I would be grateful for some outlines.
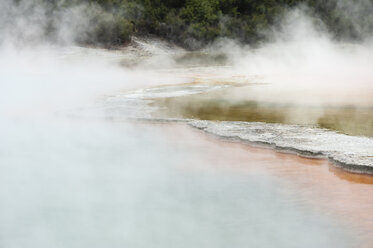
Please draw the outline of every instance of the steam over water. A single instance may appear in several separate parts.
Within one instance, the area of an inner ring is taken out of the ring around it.
[[[216,155],[214,144],[201,142],[196,134],[164,126],[134,125],[123,123],[56,119],[52,121],[13,122],[1,128],[2,143],[1,147],[0,228],[1,247],[100,247],[104,246],[117,247],[129,246],[134,247],[223,247],[228,246],[287,247],[292,246],[313,247],[349,247],[354,241],[352,231],[338,226],[340,222],[296,202],[296,190],[279,178],[264,175],[260,176],[216,169],[216,165],[232,166],[227,158],[217,163],[211,158]]]
[[[218,144],[208,141],[190,130],[176,124],[161,125],[138,122],[132,119],[152,113],[151,106],[143,102],[143,94],[156,94],[163,97],[168,94],[183,95],[232,87],[231,83],[215,86],[178,86],[156,90],[137,90],[119,94],[118,88],[128,89],[175,81],[188,82],[185,72],[175,71],[171,80],[164,76],[162,83],[152,75],[160,72],[131,71],[113,66],[108,52],[105,57],[95,50],[89,52],[105,61],[99,63],[85,62],[81,68],[81,52],[67,58],[65,52],[47,58],[57,66],[45,65],[35,66],[28,60],[15,68],[11,63],[20,59],[15,55],[9,57],[8,69],[2,71],[6,93],[1,96],[4,102],[0,130],[2,141],[0,147],[0,243],[2,247],[106,247],[229,247],[289,247],[293,246],[310,247],[348,247],[362,243],[365,239],[356,239],[360,229],[348,226],[348,221],[340,220],[332,213],[325,213],[299,200],[299,190],[286,179],[267,173],[245,173],[229,169],[233,166],[261,165],[262,158],[249,157],[255,154],[250,152],[245,159],[235,160],[236,154],[221,148]]]
[[[371,247],[373,179],[343,174],[325,160],[310,160],[265,150],[224,143],[215,136],[264,144],[308,155],[326,157],[355,172],[372,172],[372,138],[351,136],[318,127],[316,120],[321,116],[312,116],[305,125],[255,122],[204,120],[187,104],[189,115],[183,115],[172,100],[212,93],[221,97],[231,89],[230,99],[212,98],[214,104],[255,101],[260,105],[269,100],[281,104],[310,104],[314,107],[346,105],[367,110],[367,121],[369,125],[372,100],[368,97],[372,89],[370,59],[363,51],[371,51],[368,46],[350,53],[348,49],[339,50],[328,37],[312,31],[308,43],[295,30],[304,30],[312,24],[299,16],[301,26],[290,30],[289,40],[280,35],[273,44],[254,50],[226,41],[202,52],[191,53],[158,41],[150,42],[134,38],[134,45],[116,51],[70,46],[62,47],[41,42],[32,32],[0,39],[0,247],[8,248],[29,247],[212,247]],[[0,35],[13,35],[27,21],[23,20],[0,30]],[[285,114],[290,118],[305,117],[299,112]],[[60,36],[73,36],[65,25]],[[354,75],[361,75],[356,84],[351,84]],[[215,135],[212,139],[197,128]],[[325,65],[328,61],[334,65],[329,71]],[[337,92],[331,97],[325,97],[326,92]],[[9,8],[22,17],[12,5],[8,4]],[[43,21],[37,15],[29,20]],[[7,14],[0,21],[7,24]],[[346,69],[337,75],[340,68]],[[250,89],[253,84],[259,88]]]

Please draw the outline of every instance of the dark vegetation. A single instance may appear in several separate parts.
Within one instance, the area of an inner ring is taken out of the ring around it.
[[[131,35],[153,35],[167,39],[187,48],[194,49],[199,48],[219,37],[226,37],[236,39],[241,42],[253,44],[266,39],[263,31],[279,24],[282,17],[288,10],[302,5],[313,16],[321,20],[332,35],[338,39],[363,39],[364,33],[373,31],[373,0],[358,0],[354,1],[344,0],[64,0],[60,1],[40,0],[45,2],[53,9],[79,5],[84,4],[96,9],[101,9],[92,18],[90,22],[90,29],[79,37],[81,42],[96,43],[109,46],[122,45],[128,41]]]

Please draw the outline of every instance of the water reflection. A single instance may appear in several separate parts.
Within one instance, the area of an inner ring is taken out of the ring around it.
[[[249,86],[234,87],[217,91],[187,96],[155,99],[154,105],[160,107],[156,116],[163,116],[183,118],[190,118],[204,120],[237,121],[255,122],[278,123],[291,124],[314,125],[351,135],[364,136],[373,136],[373,108],[369,106],[350,105],[346,99],[346,103],[330,104],[320,102],[309,104],[297,104],[293,102],[286,102],[286,98],[282,99],[270,99],[262,100],[255,95],[256,93],[264,95],[267,86],[259,85],[251,85]],[[298,92],[297,95],[302,94],[308,94],[305,92]],[[267,98],[271,97],[266,95]]]
[[[355,231],[354,235],[360,242],[359,244],[355,243],[352,247],[371,247],[373,240],[371,234],[373,227],[373,197],[372,176],[352,174],[342,171],[326,160],[320,159],[309,159],[286,153],[277,152],[270,149],[258,148],[226,141],[220,144],[221,140],[218,145],[229,154],[233,155],[235,159],[230,166],[219,167],[228,170],[232,170],[253,175],[269,175],[285,180],[287,187],[281,184],[282,190],[294,192],[292,200],[293,204],[313,209],[320,214],[336,218],[343,223]],[[215,142],[216,138],[210,136],[206,136],[210,142]]]
[[[336,176],[341,179],[351,182],[359,184],[368,184],[372,185],[373,183],[373,175],[369,175],[359,174],[347,172],[333,165],[331,165],[330,167],[329,165],[329,170]]]

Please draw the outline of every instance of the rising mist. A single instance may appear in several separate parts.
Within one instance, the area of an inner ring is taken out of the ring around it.
[[[202,66],[195,76],[185,75],[176,70],[183,66],[174,58],[188,52],[172,44],[160,47],[155,43],[144,43],[146,47],[122,47],[118,50],[105,50],[86,42],[87,37],[92,37],[90,24],[102,10],[98,5],[80,4],[64,9],[55,10],[38,1],[12,1],[4,0],[0,12],[0,245],[5,248],[26,247],[229,247],[287,247],[291,246],[314,247],[350,247],[354,239],[352,233],[331,220],[330,216],[323,215],[294,201],[297,196],[291,185],[284,180],[273,176],[239,174],[231,170],[219,169],[231,166],[228,156],[216,156],[225,153],[220,146],[188,130],[168,124],[143,123],[133,119],[114,121],[107,117],[103,103],[108,96],[114,96],[133,89],[191,82],[209,66]],[[361,44],[337,43],[325,27],[301,8],[289,12],[278,27],[262,31],[270,41],[253,47],[235,40],[224,40],[201,52],[222,53],[229,59],[228,69],[232,75],[260,75],[260,83],[267,83],[266,89],[243,91],[230,96],[239,99],[249,99],[319,105],[339,103],[357,105],[372,104],[369,94],[372,89],[371,55],[372,51],[368,34]],[[239,156],[234,152],[230,152],[231,157]]]

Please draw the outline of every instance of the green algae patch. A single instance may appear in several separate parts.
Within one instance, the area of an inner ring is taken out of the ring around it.
[[[330,129],[342,133],[350,135],[369,136],[373,137],[373,107],[333,106],[318,106],[287,104],[281,104],[273,102],[248,101],[240,100],[231,100],[225,96],[225,89],[217,92],[197,94],[188,96],[174,97],[159,99],[154,99],[153,105],[158,107],[157,115],[164,117],[197,119],[202,120],[233,121],[260,122],[290,124],[310,125]]]

